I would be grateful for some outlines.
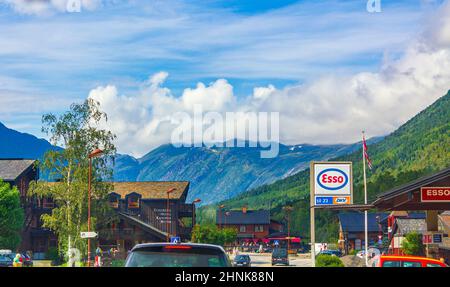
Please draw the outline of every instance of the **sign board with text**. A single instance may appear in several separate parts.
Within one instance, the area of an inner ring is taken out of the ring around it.
[[[353,201],[352,162],[311,162],[311,169],[312,174],[311,179],[311,195],[314,199],[314,206],[339,205],[347,205],[352,204]]]
[[[450,202],[450,187],[422,187],[421,190],[421,202]]]
[[[99,235],[95,232],[81,232],[80,235],[81,238],[94,238],[98,236]]]

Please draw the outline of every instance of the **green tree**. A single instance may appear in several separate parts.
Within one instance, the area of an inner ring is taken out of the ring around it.
[[[94,158],[92,164],[91,213],[91,226],[93,230],[98,223],[103,224],[112,217],[106,215],[110,210],[107,204],[107,195],[112,189],[111,181],[112,177],[112,166],[116,149],[113,143],[115,136],[110,131],[99,128],[107,121],[107,115],[99,110],[99,103],[89,99],[81,104],[72,104],[69,110],[58,117],[52,114],[47,114],[42,117],[43,126],[42,131],[49,135],[52,144],[61,146],[65,149],[48,151],[44,156],[43,160],[38,164],[41,171],[48,173],[51,178],[56,179],[58,183],[34,182],[30,188],[30,196],[49,197],[53,199],[56,205],[51,214],[42,215],[43,226],[54,231],[58,237],[59,251],[63,252],[71,248],[77,248],[86,255],[87,241],[80,238],[80,231],[87,231],[87,219],[89,160],[88,156],[95,148],[101,148],[104,152],[102,157]]]
[[[203,243],[220,245],[224,246],[226,244],[235,243],[237,236],[237,230],[233,228],[228,228],[218,229],[217,225],[211,224],[207,224],[203,225],[196,225],[193,229],[191,237],[192,242],[199,243]]]
[[[345,266],[341,260],[336,256],[334,256],[322,254],[323,255],[318,255],[316,258],[316,267],[345,267]]]
[[[0,178],[0,249],[4,248],[7,249],[15,250],[20,243],[21,239],[20,233],[24,223],[24,212],[20,204],[20,196],[18,191],[16,187],[11,188],[9,184],[4,182]]]
[[[410,255],[415,255],[420,256],[424,254],[424,246],[422,240],[422,235],[416,232],[413,232],[406,235],[405,238],[402,243],[402,250],[405,254]]]

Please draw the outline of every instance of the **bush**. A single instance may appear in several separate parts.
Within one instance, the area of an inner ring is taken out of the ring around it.
[[[353,250],[350,251],[348,255],[355,255],[359,252],[358,251],[353,249]]]
[[[46,258],[47,260],[51,260],[53,262],[59,262],[60,260],[60,256],[57,248],[55,247],[50,247],[46,253]]]
[[[413,255],[420,256],[424,255],[424,246],[422,242],[422,235],[416,232],[413,232],[406,235],[405,238],[402,243],[402,251],[407,255]]]
[[[316,257],[316,267],[345,267],[345,266],[341,260],[336,256],[334,256],[322,254]]]

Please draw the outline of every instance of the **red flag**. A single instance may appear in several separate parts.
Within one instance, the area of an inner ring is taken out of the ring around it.
[[[363,149],[365,158],[366,158],[369,169],[372,169],[372,164],[370,158],[368,154],[368,148],[366,142],[364,134],[363,136]]]

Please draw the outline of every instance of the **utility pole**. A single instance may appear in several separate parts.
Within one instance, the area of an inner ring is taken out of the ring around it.
[[[88,155],[89,163],[88,185],[88,232],[90,232],[91,214],[91,191],[92,171],[92,158],[100,156],[103,152],[102,150],[97,148],[92,152]],[[88,240],[88,255],[87,266],[90,267],[91,263],[91,242],[89,237]]]
[[[365,262],[367,268],[369,265],[368,246],[368,212],[366,208],[364,212],[365,218]],[[362,151],[363,167],[363,171],[364,191],[364,204],[367,205],[367,189],[366,170],[366,160],[364,146],[363,147]],[[362,133],[363,137],[363,142],[365,138],[364,135],[364,130]]]

